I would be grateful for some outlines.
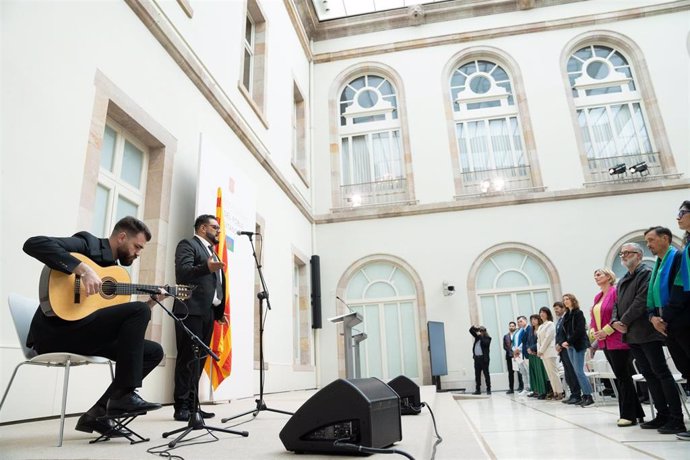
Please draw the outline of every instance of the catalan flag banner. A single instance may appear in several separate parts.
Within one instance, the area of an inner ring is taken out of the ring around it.
[[[217,191],[216,208],[216,218],[221,229],[220,234],[218,238],[219,242],[215,249],[218,257],[225,265],[224,275],[225,277],[225,303],[224,307],[225,315],[228,321],[225,325],[214,322],[214,328],[211,340],[211,349],[219,356],[220,360],[216,361],[209,357],[207,358],[205,369],[210,378],[213,390],[216,390],[223,380],[231,374],[232,368],[232,348],[230,315],[231,311],[230,300],[230,285],[228,261],[228,251],[224,218],[222,198],[222,188],[218,187]]]

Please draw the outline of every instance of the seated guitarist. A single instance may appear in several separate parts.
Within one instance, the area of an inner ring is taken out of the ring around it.
[[[27,346],[32,347],[40,354],[59,351],[90,355],[103,356],[116,362],[115,378],[100,398],[78,421],[75,430],[105,434],[115,425],[111,419],[97,420],[101,416],[160,409],[161,405],[143,400],[134,390],[142,385],[142,380],[158,365],[164,355],[161,345],[144,338],[154,302],[150,299],[147,303],[136,301],[99,309],[82,319],[71,321],[64,320],[56,316],[46,316],[40,306],[34,316],[27,340]],[[102,281],[94,269],[74,257],[70,252],[84,254],[100,266],[131,265],[151,238],[150,230],[144,223],[129,215],[117,222],[109,238],[98,238],[86,231],[64,238],[40,236],[29,238],[22,247],[26,253],[55,270],[79,276],[88,296],[99,293]],[[117,431],[109,436],[123,436],[123,432]],[[159,300],[165,296],[159,295]]]

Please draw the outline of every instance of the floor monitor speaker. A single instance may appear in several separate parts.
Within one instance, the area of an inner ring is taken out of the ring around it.
[[[388,385],[397,393],[400,398],[401,412],[402,415],[418,415],[421,411],[421,407],[420,390],[419,386],[406,376],[401,375],[389,381]]]
[[[279,436],[286,449],[298,453],[316,452],[321,453],[352,454],[352,450],[334,444],[336,440],[367,447],[380,448],[387,447],[402,439],[400,405],[398,395],[388,385],[376,378],[365,378],[361,379],[338,379],[317,392],[302,405],[282,429]]]

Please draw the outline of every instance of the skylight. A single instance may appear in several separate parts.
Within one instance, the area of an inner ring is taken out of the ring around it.
[[[312,0],[320,21],[359,15],[394,9],[403,8],[415,5],[441,2],[447,0]]]

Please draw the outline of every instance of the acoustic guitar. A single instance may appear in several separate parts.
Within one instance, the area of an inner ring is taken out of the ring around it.
[[[40,279],[39,288],[40,305],[44,314],[48,316],[57,316],[62,319],[72,321],[81,319],[100,309],[106,308],[131,301],[132,294],[149,294],[162,288],[170,294],[182,300],[188,299],[191,295],[192,288],[184,285],[168,286],[161,286],[138,284],[132,284],[129,273],[120,266],[102,267],[84,255],[77,253],[70,253],[76,258],[90,266],[103,281],[99,293],[87,296],[80,277],[73,274],[67,274],[44,266]]]

